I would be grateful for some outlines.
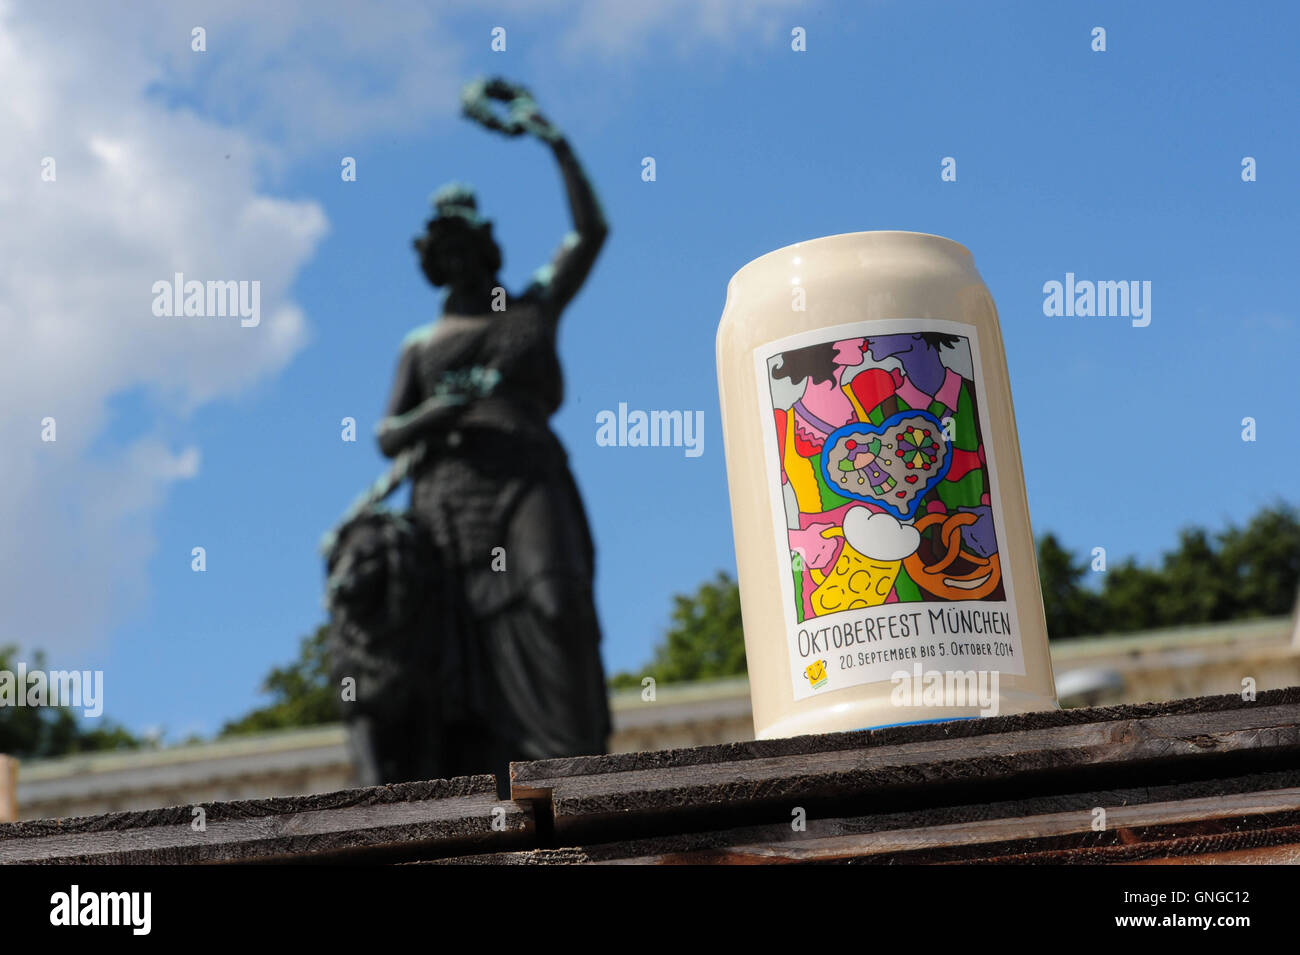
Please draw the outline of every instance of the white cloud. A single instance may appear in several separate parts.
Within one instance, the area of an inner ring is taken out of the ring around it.
[[[867,557],[883,561],[900,560],[916,551],[919,544],[919,532],[910,524],[904,525],[888,514],[872,512],[867,507],[852,507],[846,513],[843,524],[844,536],[849,545]]]
[[[24,4],[23,18],[35,31],[79,50],[80,69],[70,63],[68,73],[93,84],[109,67],[160,105],[185,106],[256,138],[261,161],[272,162],[322,146],[341,147],[375,134],[420,129],[436,118],[455,115],[459,88],[470,74],[465,62],[488,52],[493,26],[506,27],[508,43],[500,71],[525,82],[540,81],[559,58],[584,74],[621,67],[655,53],[695,54],[702,50],[735,53],[788,39],[794,16],[807,0],[501,0],[487,17],[479,0],[376,0],[361,4],[348,0],[222,0],[218,2],[136,0],[127,8],[92,0]],[[197,26],[206,30],[206,53],[191,50],[191,31]],[[28,104],[32,119],[49,115],[46,109]]]
[[[6,176],[0,196],[0,391],[0,443],[5,461],[0,535],[0,641],[64,652],[89,645],[147,594],[144,570],[155,546],[152,524],[171,484],[198,474],[199,448],[171,448],[153,433],[108,451],[95,445],[108,422],[108,401],[121,393],[138,390],[165,416],[178,416],[214,398],[231,395],[281,369],[307,340],[306,318],[288,296],[295,276],[326,232],[326,220],[317,203],[279,199],[259,193],[254,162],[264,147],[242,135],[142,95],[152,76],[142,49],[127,43],[113,52],[96,28],[112,17],[68,18],[54,30],[0,5],[0,166]],[[179,270],[201,278],[261,280],[264,318],[257,329],[220,319],[158,319],[152,315],[152,285]],[[57,441],[42,442],[42,419],[55,418]],[[54,158],[56,181],[41,181],[42,159]]]
[[[802,0],[658,0],[654,2],[608,2],[604,0],[585,0],[567,6],[572,13],[561,45],[570,56],[594,56],[607,60],[646,53],[651,49],[667,47],[679,55],[710,48],[733,52],[741,45],[772,44],[780,37],[782,44],[788,44],[792,27],[800,25],[789,16],[807,4]]]

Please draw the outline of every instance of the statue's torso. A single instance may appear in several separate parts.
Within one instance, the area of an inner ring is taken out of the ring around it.
[[[488,394],[476,397],[442,429],[430,437],[429,451],[415,472],[412,505],[431,522],[443,553],[453,553],[475,607],[499,606],[538,573],[571,571],[575,563],[590,568],[591,542],[582,507],[568,471],[566,455],[547,422],[562,401],[562,376],[555,345],[555,325],[541,305],[524,298],[512,302],[507,312],[476,316],[445,315],[421,332],[411,345],[422,400],[436,393],[439,386],[472,381],[474,369],[495,371],[497,377]],[[485,556],[500,545],[512,552],[512,574],[492,573]],[[537,494],[544,503],[524,525],[518,522],[520,501]]]
[[[546,422],[563,401],[563,380],[556,350],[555,324],[544,308],[528,298],[513,300],[505,312],[474,316],[444,315],[421,334],[416,354],[416,369],[424,398],[442,389],[469,393],[471,403],[457,419],[460,428],[483,428],[526,435],[548,430]]]

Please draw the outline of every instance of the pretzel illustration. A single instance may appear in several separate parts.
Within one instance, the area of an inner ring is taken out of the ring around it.
[[[904,565],[914,581],[930,593],[955,600],[983,598],[996,589],[1001,579],[999,555],[995,553],[987,559],[968,553],[961,553],[961,527],[975,523],[978,518],[975,513],[957,512],[950,514],[927,514],[915,521],[914,525],[918,532],[941,523],[940,538],[947,551],[934,564],[926,564],[918,552],[904,557]],[[959,555],[965,560],[975,565],[975,569],[966,574],[951,574],[946,571]]]

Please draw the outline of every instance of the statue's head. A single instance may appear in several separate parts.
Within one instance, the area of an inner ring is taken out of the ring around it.
[[[422,271],[434,286],[445,286],[494,284],[502,262],[501,252],[492,234],[492,223],[479,215],[475,194],[470,187],[459,183],[451,183],[442,187],[431,199],[436,214],[427,222],[425,233],[414,240],[414,246],[419,254]]]

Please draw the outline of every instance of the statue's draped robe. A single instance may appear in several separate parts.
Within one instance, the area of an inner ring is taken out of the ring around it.
[[[413,478],[412,507],[429,524],[444,565],[452,571],[456,606],[439,615],[437,634],[443,662],[437,688],[444,723],[446,776],[493,771],[504,781],[509,761],[605,752],[610,723],[593,594],[594,550],[586,515],[564,451],[547,422],[563,400],[563,380],[556,350],[556,318],[539,295],[512,299],[505,311],[472,317],[446,316],[411,337],[404,348],[389,415],[405,413],[442,387],[493,371],[497,380],[489,395],[478,397],[425,437],[427,451]]]

